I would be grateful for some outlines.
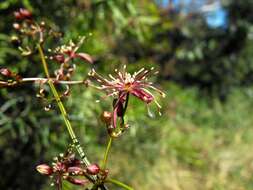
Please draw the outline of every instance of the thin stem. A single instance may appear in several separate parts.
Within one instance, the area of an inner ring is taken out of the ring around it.
[[[106,169],[106,166],[109,154],[109,150],[110,150],[113,138],[112,138],[110,135],[109,140],[107,144],[106,150],[104,156],[102,167],[104,169]]]
[[[56,100],[57,104],[59,108],[64,121],[70,136],[73,144],[75,147],[81,158],[86,167],[90,165],[90,163],[84,152],[83,148],[81,147],[80,143],[77,138],[74,132],[71,124],[69,119],[65,108],[56,89],[52,80],[50,77],[48,67],[45,58],[42,48],[40,44],[38,44],[38,48],[41,60],[43,65],[44,71],[47,77],[50,88]],[[98,176],[91,176],[87,179],[92,180],[93,183],[96,183],[97,177]],[[103,184],[98,186],[102,190],[107,190],[108,188],[104,185]]]
[[[41,44],[38,44],[38,48],[40,55],[41,60],[43,65],[44,71],[48,79],[48,83],[53,94],[55,98],[66,126],[72,141],[77,151],[80,155],[82,160],[87,167],[88,165],[89,167],[90,163],[85,154],[74,132],[66,111],[64,106],[56,89],[51,78],[50,77],[47,65],[42,48],[40,45]]]
[[[36,82],[40,83],[38,82],[47,82],[50,80],[47,78],[42,78],[33,77],[29,78],[24,78],[20,79],[17,81],[0,81],[0,85],[1,84],[4,86],[12,86],[19,85],[25,83],[32,82],[36,83]],[[50,78],[53,83],[56,84],[74,85],[79,84],[85,84],[85,80],[70,81],[58,80],[54,78]]]
[[[135,190],[133,188],[115,179],[110,179],[112,178],[108,179],[104,182],[109,183],[111,183],[121,187],[127,190]]]

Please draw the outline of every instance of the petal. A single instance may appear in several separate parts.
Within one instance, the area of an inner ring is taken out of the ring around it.
[[[79,185],[82,186],[87,184],[88,183],[90,182],[88,180],[80,179],[76,179],[72,177],[67,177],[66,180],[71,183],[75,185]]]
[[[154,100],[154,99],[153,95],[141,89],[135,89],[131,91],[131,94],[137,97],[148,104]]]
[[[89,54],[83,53],[78,53],[74,56],[79,58],[90,63],[93,63],[93,59],[92,58]]]
[[[36,170],[40,173],[44,175],[51,175],[53,172],[53,170],[49,165],[45,164],[40,164],[42,165],[38,165],[36,168]]]

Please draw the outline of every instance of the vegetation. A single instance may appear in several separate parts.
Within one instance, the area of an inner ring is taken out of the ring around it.
[[[250,0],[242,1],[231,0],[222,2],[227,14],[227,26],[215,28],[208,26],[202,13],[197,11],[185,14],[170,5],[159,6],[157,2],[145,0],[116,1],[90,0],[59,0],[51,1],[7,0],[0,3],[0,68],[7,67],[23,76],[41,76],[42,66],[38,56],[23,58],[10,36],[15,34],[13,27],[13,12],[22,7],[28,9],[40,20],[44,20],[56,29],[63,29],[63,38],[60,42],[65,43],[80,36],[87,36],[79,52],[87,52],[93,56],[95,69],[104,75],[125,64],[130,72],[145,68],[154,67],[161,72],[154,80],[166,93],[166,99],[159,99],[162,105],[162,116],[157,115],[155,106],[149,109],[137,98],[131,96],[125,120],[132,126],[123,136],[113,141],[108,160],[110,175],[137,189],[206,189],[223,190],[252,189],[252,159],[251,148],[253,144],[252,135],[253,92],[252,85],[252,15],[253,5]],[[38,92],[38,86],[25,85],[12,88],[0,88],[0,168],[1,172],[0,189],[52,189],[50,180],[40,176],[35,169],[38,164],[51,160],[58,153],[64,152],[70,139],[56,108],[57,104],[53,104],[50,112],[43,111],[46,105],[35,96]],[[93,89],[85,90],[73,85],[71,95],[67,101],[63,100],[76,133],[87,153],[93,162],[100,163],[107,143],[106,130],[99,117],[104,110],[110,109],[111,104],[105,101],[94,103],[104,94]],[[88,71],[87,67],[80,64],[76,74],[76,79],[82,79]],[[64,189],[74,189],[73,185],[64,182]],[[54,45],[55,41],[50,41],[47,45]],[[110,190],[116,188],[109,185]]]

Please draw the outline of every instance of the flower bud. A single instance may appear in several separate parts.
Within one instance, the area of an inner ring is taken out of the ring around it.
[[[100,167],[96,164],[93,164],[89,165],[86,169],[87,173],[93,175],[95,175],[99,173],[100,169]]]
[[[21,29],[20,28],[20,24],[16,23],[13,23],[13,28],[17,30]]]
[[[66,60],[65,59],[64,55],[60,54],[55,55],[53,58],[55,58],[53,59],[60,63],[62,63]]]
[[[19,12],[20,12],[21,15],[25,18],[30,19],[32,17],[32,13],[26,9],[20,8]]]
[[[2,68],[1,70],[0,68],[0,72],[3,76],[10,77],[14,74],[10,71],[10,70],[6,68]]]
[[[112,113],[108,111],[105,111],[101,114],[101,118],[102,122],[106,124],[106,125],[110,125],[111,124],[112,114]]]
[[[66,179],[67,181],[75,185],[77,185],[82,186],[87,184],[88,182],[89,184],[89,181],[84,179],[76,179],[72,177],[69,177],[69,175]]]
[[[40,164],[42,165],[38,165],[36,168],[36,170],[40,173],[44,175],[51,175],[53,172],[52,168],[46,164]]]

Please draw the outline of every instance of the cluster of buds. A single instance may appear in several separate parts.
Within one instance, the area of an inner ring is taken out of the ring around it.
[[[55,48],[54,52],[50,49],[49,48],[49,52],[53,52],[53,54],[54,55],[50,56],[50,59],[55,61],[60,64],[60,68],[57,70],[55,72],[56,79],[61,80],[70,80],[70,79],[74,72],[76,67],[74,63],[75,58],[76,59],[79,59],[86,62],[91,63],[93,63],[93,59],[92,58],[89,54],[82,52],[77,52],[80,47],[83,43],[85,38],[83,37],[82,36],[77,44],[76,44],[72,41],[70,41],[68,45],[63,45],[59,47]]]
[[[148,90],[151,89],[159,93],[163,98],[166,95],[160,90],[153,86],[152,82],[147,81],[148,77],[152,75],[158,73],[153,71],[153,68],[147,70],[143,68],[133,74],[126,72],[126,67],[125,65],[122,71],[115,70],[116,74],[115,76],[109,75],[109,79],[104,77],[100,75],[93,69],[89,74],[90,77],[96,80],[98,84],[101,84],[97,88],[106,92],[108,97],[114,97],[113,110],[111,114],[104,112],[103,116],[105,121],[108,123],[107,125],[115,129],[117,128],[117,120],[119,117],[121,121],[119,127],[124,129],[124,116],[127,108],[129,96],[132,95],[136,97],[148,105],[154,101],[158,108],[160,114],[161,105],[156,101],[155,96]],[[109,123],[110,120],[110,125]]]
[[[2,87],[11,86],[16,84],[20,82],[19,81],[23,78],[21,76],[7,68],[1,68],[0,71],[0,75],[4,76],[3,77],[8,79],[9,80],[5,81],[0,80],[0,87]]]
[[[32,14],[29,10],[22,8],[18,9],[20,10],[14,12],[14,15],[17,20],[19,20],[30,19],[28,20],[32,19]]]
[[[80,160],[76,159],[74,154],[69,152],[65,154],[60,154],[59,156],[54,159],[54,161],[51,166],[47,164],[41,164],[36,167],[37,171],[43,175],[49,176],[49,177],[53,179],[53,181],[52,185],[55,185],[57,189],[58,190],[62,189],[62,181],[65,180],[69,182],[74,185],[83,186],[87,185],[91,182],[90,181],[86,179],[82,179],[82,177],[86,177],[86,178],[90,179],[89,177],[90,175],[94,175],[98,176],[102,183],[106,178],[108,174],[108,170],[103,170],[96,164],[92,164],[87,167],[82,166],[82,162]]]
[[[26,9],[20,8],[18,11],[14,12],[14,16],[17,22],[13,23],[13,28],[18,32],[19,36],[13,36],[12,35],[11,40],[13,44],[18,46],[20,51],[21,51],[22,55],[26,56],[31,55],[36,48],[31,46],[31,44],[27,44],[23,43],[25,38],[32,38],[34,42],[44,43],[46,36],[60,37],[63,35],[62,34],[54,30],[50,27],[45,25],[47,24],[43,20],[39,23],[35,22],[30,11]]]

